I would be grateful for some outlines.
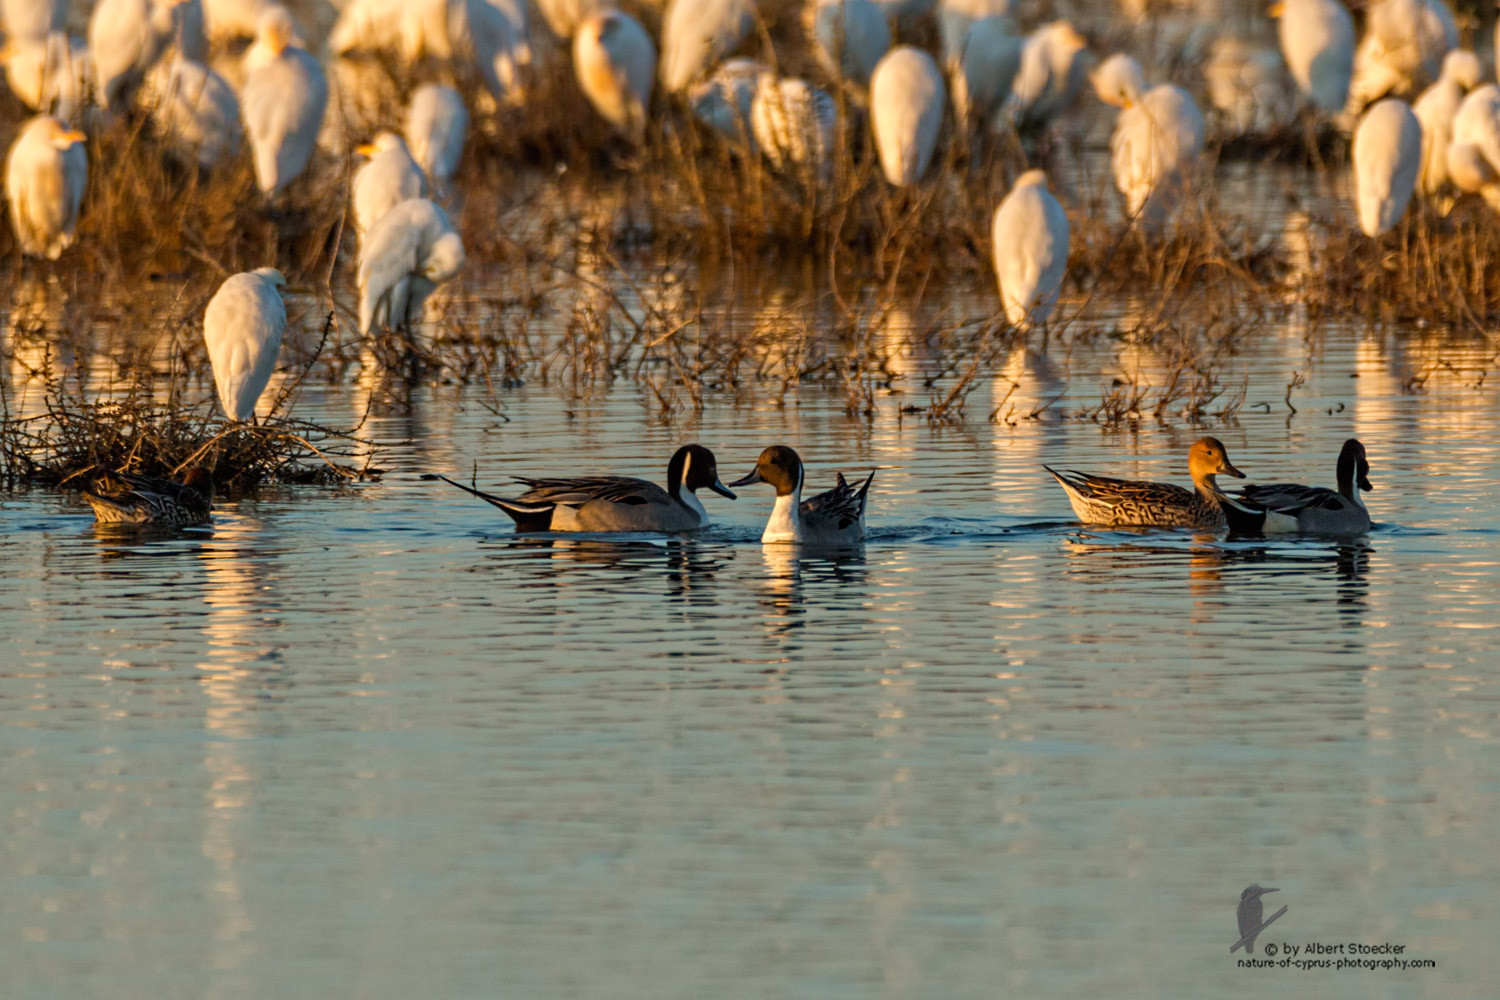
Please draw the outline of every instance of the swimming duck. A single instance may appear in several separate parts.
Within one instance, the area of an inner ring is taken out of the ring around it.
[[[1078,519],[1088,523],[1118,526],[1184,527],[1220,530],[1228,525],[1222,503],[1226,499],[1216,484],[1218,473],[1245,478],[1229,461],[1224,445],[1214,437],[1202,437],[1189,450],[1189,469],[1196,490],[1190,491],[1176,485],[1105,478],[1074,471],[1060,472],[1044,465],[1064,488]]]
[[[567,478],[512,477],[529,488],[518,499],[503,498],[469,488],[440,475],[436,477],[505,511],[515,523],[517,532],[605,532],[628,531],[678,532],[701,529],[710,519],[695,494],[702,487],[733,500],[736,496],[719,481],[715,457],[710,450],[694,443],[679,448],[668,463],[667,490],[647,480],[618,476],[586,476]]]
[[[1369,467],[1364,446],[1356,439],[1349,439],[1343,445],[1337,463],[1337,490],[1293,484],[1250,485],[1223,505],[1230,529],[1238,533],[1266,533],[1299,532],[1326,534],[1362,534],[1370,531],[1371,519],[1356,490],[1369,491],[1373,489],[1368,478]]]
[[[213,481],[207,470],[195,467],[182,482],[123,472],[113,472],[108,475],[124,483],[124,489],[106,493],[85,489],[82,495],[93,509],[98,523],[181,528],[206,524],[209,520],[213,495]]]
[[[774,508],[761,539],[763,543],[851,544],[864,538],[864,518],[868,491],[873,479],[873,471],[857,490],[838,473],[835,488],[804,501],[800,500],[805,473],[803,464],[798,454],[790,447],[778,445],[766,448],[761,454],[753,472],[729,485],[736,487],[765,483],[774,486],[777,494]]]

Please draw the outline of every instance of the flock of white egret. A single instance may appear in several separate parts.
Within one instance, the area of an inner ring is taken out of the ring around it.
[[[654,38],[657,0],[536,0],[538,25],[524,0],[344,0],[318,55],[311,31],[277,0],[102,0],[75,11],[71,0],[0,0],[6,36],[0,59],[10,91],[37,114],[19,129],[5,164],[5,190],[15,242],[26,255],[57,261],[74,240],[89,176],[89,136],[121,116],[146,116],[166,156],[207,171],[223,167],[247,144],[257,186],[269,204],[296,205],[298,179],[333,158],[316,155],[329,132],[330,94],[343,85],[331,66],[342,57],[366,53],[404,72],[412,87],[403,109],[379,109],[405,128],[369,134],[350,191],[353,227],[358,236],[358,315],[361,334],[410,325],[430,293],[464,266],[464,245],[445,209],[480,97],[488,109],[534,99],[542,51],[569,63],[579,92],[624,144],[642,142],[657,115],[681,106],[742,151],[814,188],[830,179],[841,113],[863,116],[885,181],[901,188],[929,180],[940,142],[1053,127],[1087,88],[1118,111],[1109,147],[1124,214],[1149,238],[1161,233],[1191,194],[1205,159],[1205,112],[1189,91],[1170,82],[1150,83],[1143,63],[1123,52],[1104,54],[1044,0],[760,0],[799,9],[806,43],[824,77],[785,74],[756,0],[667,0]],[[1370,237],[1392,230],[1416,196],[1440,201],[1475,192],[1500,210],[1500,87],[1483,81],[1481,57],[1461,47],[1458,26],[1445,0],[1369,0],[1360,31],[1341,0],[1282,0],[1255,15],[1278,21],[1279,52],[1256,52],[1222,36],[1204,73],[1214,114],[1246,125],[1274,112],[1277,74],[1296,90],[1289,108],[1305,122],[1333,124],[1352,134],[1353,216]],[[1039,168],[1022,171],[993,212],[993,259],[1004,314],[1017,327],[1046,323],[1057,300],[1069,253],[1069,218]],[[246,420],[269,379],[286,323],[280,271],[265,268],[229,278],[207,309],[204,331],[225,413]],[[86,37],[69,34],[86,19]]]

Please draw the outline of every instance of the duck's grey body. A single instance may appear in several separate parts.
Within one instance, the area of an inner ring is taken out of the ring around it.
[[[557,478],[513,477],[528,488],[517,498],[505,498],[473,489],[441,476],[437,477],[505,511],[514,520],[517,532],[680,532],[696,530],[709,524],[709,517],[694,491],[706,487],[734,500],[734,495],[718,481],[715,458],[709,450],[696,444],[681,447],[668,465],[669,489],[643,479],[617,476],[588,476]]]
[[[1368,478],[1369,467],[1363,444],[1350,438],[1342,447],[1337,467],[1338,490],[1294,484],[1247,485],[1235,498],[1226,500],[1225,509],[1231,529],[1241,533],[1298,533],[1341,535],[1364,534],[1371,529],[1371,518],[1360,500],[1359,491],[1373,490]]]
[[[1078,518],[1087,523],[1112,526],[1180,527],[1210,530],[1224,529],[1228,524],[1216,476],[1221,473],[1243,478],[1242,474],[1229,463],[1224,446],[1217,439],[1205,437],[1195,443],[1189,453],[1189,466],[1195,488],[1190,490],[1171,484],[1123,480],[1097,476],[1071,470],[1063,472],[1044,466],[1063,487]]]

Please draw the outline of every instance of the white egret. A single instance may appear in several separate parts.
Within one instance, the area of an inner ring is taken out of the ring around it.
[[[270,9],[284,6],[276,0],[201,0],[208,38],[212,45],[225,45],[245,39],[254,39],[258,33],[259,21]]]
[[[327,105],[328,88],[323,69],[316,58],[293,43],[290,20],[274,9],[263,18],[257,43],[269,58],[249,75],[242,93],[243,114],[254,157],[255,175],[261,192],[274,196],[305,170],[313,151]]]
[[[356,171],[351,185],[356,231],[363,234],[384,214],[397,205],[412,199],[425,197],[427,193],[424,173],[411,154],[403,138],[391,132],[381,132],[371,144],[358,146],[357,153],[370,159]]]
[[[1450,180],[1464,193],[1479,193],[1491,206],[1500,212],[1500,89],[1493,84],[1484,84],[1471,91],[1463,100],[1453,120],[1452,135],[1447,157],[1447,166]]]
[[[960,121],[989,122],[1004,105],[1011,93],[1014,81],[1020,69],[1025,40],[1014,34],[1013,22],[1006,16],[989,16],[972,22],[966,34],[957,67],[952,70],[952,98],[956,114]]]
[[[280,271],[267,267],[233,275],[225,280],[208,304],[205,312],[203,330],[219,398],[226,416],[237,422],[253,419],[256,405],[274,370],[287,324],[287,316],[282,294],[286,282]]]
[[[614,127],[639,142],[643,136],[656,75],[657,53],[650,36],[637,20],[619,11],[611,11],[587,19],[578,29],[573,39],[573,60],[576,79],[582,92],[599,114]]]
[[[689,93],[689,104],[700,121],[713,128],[728,140],[745,143],[753,154],[757,148],[751,124],[752,106],[761,78],[775,79],[768,66],[755,60],[730,59],[722,64],[709,79],[695,86]]]
[[[1446,54],[1438,80],[1425,90],[1412,107],[1422,128],[1422,165],[1418,180],[1418,191],[1429,197],[1439,193],[1448,180],[1447,153],[1452,137],[1454,119],[1466,93],[1479,85],[1483,75],[1483,66],[1477,55],[1465,50],[1456,49]]]
[[[87,184],[88,168],[83,133],[68,129],[54,117],[44,115],[28,120],[7,155],[5,181],[11,225],[21,249],[28,255],[55,260],[73,243],[82,201]]]
[[[772,73],[757,79],[757,87],[751,108],[751,127],[757,146],[778,171],[805,170],[819,182],[830,180],[837,122],[837,105],[827,93],[796,78],[777,79]]]
[[[368,335],[380,327],[403,328],[420,317],[424,301],[436,287],[457,275],[464,262],[463,244],[443,209],[427,199],[413,199],[393,208],[373,224],[362,242],[358,272],[360,331]]]
[[[950,72],[957,68],[963,56],[972,27],[980,21],[992,18],[1000,18],[1005,21],[1009,34],[1015,34],[1014,20],[1019,4],[1014,0],[939,0],[937,13],[940,48],[945,66]]]
[[[913,46],[897,46],[881,60],[871,78],[870,101],[871,125],[884,175],[893,186],[908,186],[917,183],[926,172],[935,148],[947,100],[942,75],[931,56]]]
[[[1355,114],[1387,94],[1404,97],[1439,74],[1444,55],[1458,45],[1458,32],[1452,13],[1442,0],[1378,0],[1367,7],[1364,34],[1355,51],[1349,99],[1349,109]]]
[[[890,30],[882,9],[872,0],[819,0],[812,9],[814,52],[826,72],[835,79],[846,79],[860,86],[867,86],[877,64],[890,49],[892,42]]]
[[[1117,54],[1104,61],[1094,75],[1093,82],[1101,101],[1121,108],[1111,139],[1112,164],[1116,188],[1125,196],[1127,217],[1138,219],[1148,232],[1161,228],[1173,214],[1200,163],[1205,135],[1203,116],[1192,97],[1175,85],[1163,84],[1146,90],[1142,68],[1129,55]]]
[[[62,120],[72,120],[89,104],[93,90],[93,67],[86,43],[61,32],[53,32],[44,38],[12,37],[0,50],[0,58],[10,90],[32,111],[53,113]]]
[[[1395,98],[1387,98],[1378,102],[1367,111],[1355,130],[1352,151],[1357,212],[1360,227],[1367,236],[1378,236],[1392,229],[1404,213],[1411,199],[1422,163],[1422,134],[1420,124],[1408,103]]]
[[[1302,93],[1324,114],[1334,114],[1342,110],[1348,98],[1355,51],[1355,36],[1353,22],[1348,11],[1339,0],[1279,0],[1270,9],[1271,17],[1278,19],[1278,36],[1287,67]]]
[[[147,73],[177,36],[181,20],[179,9],[189,0],[100,0],[89,22],[88,39],[102,104],[106,111],[116,112],[125,108]]]
[[[8,39],[38,41],[52,33],[66,30],[68,0],[0,0],[0,23]]]
[[[671,0],[664,15],[660,71],[662,83],[669,93],[681,93],[699,79],[707,76],[718,63],[737,49],[753,28],[756,12],[754,0]]]
[[[499,99],[520,82],[520,75],[531,60],[526,8],[516,0],[352,0],[343,9],[327,40],[330,53],[343,56],[355,51],[390,52],[410,66],[425,57],[453,63],[470,60],[486,88]]]
[[[1045,324],[1055,305],[1066,269],[1069,248],[1070,228],[1064,209],[1047,188],[1047,178],[1042,170],[1031,170],[1022,174],[995,213],[993,223],[993,255],[1001,299],[1008,322],[1017,327]]]
[[[1296,97],[1279,48],[1253,46],[1237,38],[1225,37],[1214,41],[1203,70],[1210,105],[1219,114],[1223,133],[1229,137],[1265,135],[1293,120],[1296,108]]]
[[[238,153],[243,135],[240,104],[232,87],[218,74],[204,65],[179,56],[168,63],[159,64],[152,72],[148,88],[154,99],[153,125],[178,160],[210,170]]]
[[[424,84],[413,93],[406,122],[405,137],[411,153],[426,175],[435,193],[441,197],[446,195],[460,164],[468,133],[469,115],[461,95],[453,88],[437,84]]]
[[[287,46],[296,46],[305,49],[296,22],[288,9],[280,4],[269,4],[265,8],[254,30],[252,43],[245,49],[240,62],[240,73],[245,82],[259,69],[276,61]]]
[[[1006,106],[1018,127],[1036,127],[1044,125],[1069,107],[1075,99],[1085,80],[1087,61],[1087,42],[1068,21],[1057,21],[1039,28],[1027,38],[1022,50],[1020,69],[1013,80],[1011,93]]]

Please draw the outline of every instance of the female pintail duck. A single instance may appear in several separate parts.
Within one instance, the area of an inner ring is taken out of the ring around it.
[[[204,468],[194,468],[182,483],[159,478],[123,472],[112,472],[108,475],[123,484],[123,488],[100,490],[83,490],[83,496],[93,509],[97,523],[175,528],[203,525],[210,521],[213,487],[211,475]]]
[[[1373,490],[1368,478],[1369,467],[1364,446],[1356,439],[1349,439],[1343,445],[1337,463],[1337,490],[1293,484],[1250,485],[1225,502],[1225,512],[1230,528],[1237,533],[1283,533],[1298,532],[1341,535],[1362,534],[1370,531],[1371,519],[1357,492]]]
[[[731,484],[734,488],[763,482],[774,486],[777,494],[774,508],[761,539],[763,543],[801,543],[835,545],[856,543],[864,538],[864,519],[868,491],[873,479],[873,471],[858,489],[851,487],[840,473],[833,489],[802,502],[801,493],[804,482],[804,466],[798,454],[791,447],[777,445],[765,449],[759,457],[755,469],[745,477]]]
[[[719,481],[715,457],[710,450],[694,443],[679,448],[668,463],[667,490],[647,480],[618,476],[586,476],[567,478],[512,477],[529,488],[522,496],[511,500],[475,490],[441,476],[437,477],[505,511],[514,520],[517,532],[609,532],[630,531],[679,532],[695,530],[709,524],[709,518],[695,492],[704,487],[732,500],[736,496]]]
[[[1219,530],[1228,526],[1222,504],[1225,498],[1215,482],[1218,473],[1245,478],[1229,461],[1224,445],[1213,437],[1202,437],[1189,450],[1189,470],[1196,490],[1190,491],[1176,485],[1105,478],[1074,471],[1062,472],[1044,466],[1062,485],[1078,518],[1087,523],[1116,526],[1184,527]]]

